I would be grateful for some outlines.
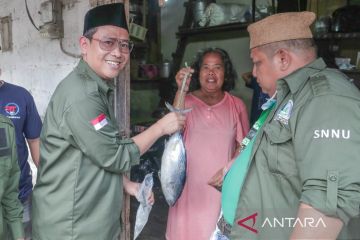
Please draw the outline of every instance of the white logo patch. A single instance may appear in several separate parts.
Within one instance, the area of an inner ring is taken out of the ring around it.
[[[283,107],[280,112],[278,112],[275,118],[275,120],[276,120],[286,125],[287,125],[289,120],[291,116],[293,105],[293,101],[291,100],[289,100]]]
[[[314,129],[314,134],[313,138],[316,139],[321,139],[319,138],[328,139],[350,139],[351,135],[351,134],[350,130],[340,129],[316,129],[315,131]]]

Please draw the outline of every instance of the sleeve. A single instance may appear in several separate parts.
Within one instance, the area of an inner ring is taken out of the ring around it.
[[[3,213],[5,221],[8,225],[13,236],[15,240],[24,236],[22,221],[23,213],[23,208],[21,203],[18,198],[18,185],[20,176],[20,172],[17,159],[17,155],[15,138],[15,134],[12,128],[12,131],[9,131],[9,136],[10,142],[9,140],[10,151],[11,165],[9,177],[6,185],[3,197],[1,201],[3,208]]]
[[[82,153],[96,165],[110,172],[113,172],[119,174],[129,170],[131,166],[138,163],[140,159],[140,152],[137,146],[132,139],[121,139],[115,122],[112,122],[107,111],[103,106],[99,99],[91,98],[78,103],[67,110],[60,125],[68,141],[80,149]],[[95,119],[100,120],[99,117],[104,115],[106,117],[96,126],[94,122]]]
[[[196,102],[193,101],[191,96],[188,93],[185,97],[184,104],[185,109],[192,109],[188,112],[187,112],[185,116],[186,116],[185,123],[183,131],[183,137],[184,141],[186,141],[188,133],[188,130],[191,129],[191,125],[194,120],[193,119],[193,113],[196,108],[201,107],[197,105]]]
[[[35,104],[33,97],[27,92],[28,93],[26,97],[26,117],[24,125],[24,132],[25,138],[30,139],[34,139],[39,138],[42,126],[41,118],[40,117]]]
[[[237,128],[236,139],[240,144],[242,140],[245,137],[249,130],[249,120],[248,116],[247,109],[244,103],[241,99],[237,99],[237,101],[234,101],[236,105],[237,121]]]
[[[297,118],[297,124],[294,130],[294,149],[300,177],[303,184],[302,188],[300,201],[309,205],[328,216],[339,218],[346,224],[351,218],[359,214],[360,200],[360,176],[359,172],[360,160],[360,130],[359,125],[360,119],[359,102],[349,98],[331,95],[323,95],[314,99],[299,111]]]

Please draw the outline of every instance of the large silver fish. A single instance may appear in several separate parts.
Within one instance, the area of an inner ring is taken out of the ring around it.
[[[181,133],[178,131],[173,134],[166,143],[164,151],[162,157],[160,173],[160,180],[163,193],[167,202],[169,206],[173,206],[182,193],[184,187],[186,176],[186,154],[184,145]],[[189,111],[192,109],[184,110],[177,110],[173,108],[170,104],[166,103],[167,107],[172,111],[179,111],[184,113]]]

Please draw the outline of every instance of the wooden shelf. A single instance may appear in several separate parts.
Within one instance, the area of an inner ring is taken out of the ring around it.
[[[236,22],[238,23],[232,23],[221,25],[207,27],[203,27],[191,28],[190,29],[186,28],[180,28],[178,33],[176,34],[179,36],[192,36],[204,34],[209,33],[215,33],[227,31],[242,30],[246,30],[247,26],[251,23],[242,23]]]
[[[149,80],[141,80],[135,79],[137,80],[132,80],[130,81],[130,85],[158,85],[160,82],[161,81],[156,79],[152,80],[148,79]]]
[[[348,76],[355,85],[356,87],[360,89],[360,69],[354,69],[350,70],[339,70]]]
[[[355,39],[360,38],[360,32],[345,33],[341,33],[330,32],[326,33],[314,33],[314,38],[319,40],[324,39]]]
[[[345,73],[346,75],[346,73],[353,74],[359,74],[360,76],[360,69],[353,69],[349,70],[339,70]]]
[[[156,84],[161,83],[167,81],[167,78],[161,78],[147,79],[143,78],[145,79],[131,79],[130,82],[131,84],[135,83],[133,84]]]

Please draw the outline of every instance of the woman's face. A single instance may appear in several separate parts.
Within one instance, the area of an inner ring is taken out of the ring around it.
[[[200,67],[199,79],[200,79],[201,90],[206,92],[211,93],[222,91],[222,87],[224,82],[224,64],[221,57],[218,53],[206,53],[208,54],[204,55],[202,64]]]

